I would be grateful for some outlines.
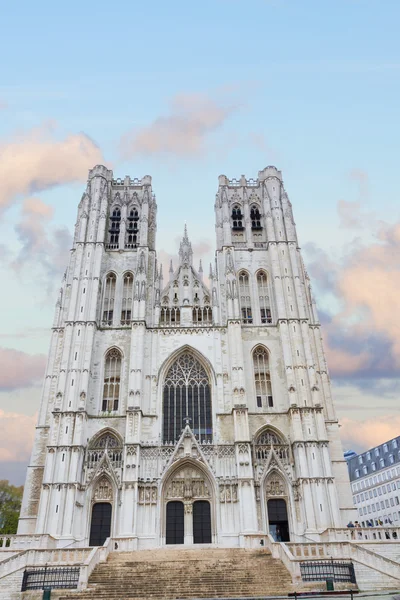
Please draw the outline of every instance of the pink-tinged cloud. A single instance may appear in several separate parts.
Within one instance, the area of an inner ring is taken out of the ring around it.
[[[72,134],[62,139],[56,139],[53,126],[46,124],[41,127],[15,136],[11,139],[0,144],[0,210],[9,206],[17,196],[48,189],[54,186],[87,180],[88,169],[99,163],[104,164],[104,159],[98,146],[84,133]]]
[[[35,431],[35,427],[37,419],[37,415],[29,416],[17,413],[7,412],[0,409],[0,462],[28,461],[32,449]]]
[[[398,367],[400,367],[400,319],[398,315],[398,311],[400,292],[400,223],[392,226],[382,226],[379,233],[379,241],[369,246],[358,250],[348,257],[339,277],[337,285],[337,292],[344,302],[344,310],[337,320],[348,320],[349,316],[358,318],[358,324],[353,328],[359,332],[373,331],[383,336],[391,343],[392,355]]]
[[[125,135],[121,141],[121,150],[125,158],[141,155],[146,156],[158,155],[163,156],[172,156],[182,158],[195,158],[205,152],[209,135],[222,127],[225,122],[236,108],[232,106],[225,106],[220,102],[205,95],[205,94],[178,94],[169,102],[169,112],[164,116],[160,116],[147,126],[135,129]]]
[[[2,391],[28,387],[42,381],[44,375],[46,363],[46,358],[43,354],[31,355],[24,352],[9,348],[0,348],[0,389]]]
[[[361,452],[380,444],[393,438],[400,434],[400,415],[387,415],[362,421],[357,421],[346,418],[340,420],[341,427],[340,431],[342,440],[345,447],[355,449]]]
[[[331,347],[325,343],[325,349],[329,371],[337,377],[341,377],[349,375],[361,370],[364,370],[371,360],[370,354],[366,352],[362,352],[361,354],[353,354],[345,349]]]

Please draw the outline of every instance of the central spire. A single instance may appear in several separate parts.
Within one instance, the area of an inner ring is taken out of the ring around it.
[[[191,245],[188,236],[186,223],[185,222],[184,230],[184,234],[182,240],[180,244],[179,254],[180,264],[181,266],[188,267],[192,266],[193,253]]]

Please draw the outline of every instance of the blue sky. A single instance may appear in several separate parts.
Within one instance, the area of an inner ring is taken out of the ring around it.
[[[151,174],[158,203],[157,249],[173,256],[185,221],[200,258],[210,260],[214,247],[214,202],[218,175],[256,177],[259,170],[272,163],[281,169],[294,212],[299,238],[311,275],[332,356],[331,370],[346,444],[360,448],[398,434],[400,423],[396,418],[400,387],[398,377],[400,357],[386,312],[394,316],[399,270],[392,258],[400,247],[397,173],[399,157],[400,48],[398,38],[400,6],[397,1],[354,0],[316,1],[282,0],[218,0],[198,2],[70,2],[64,5],[42,1],[10,3],[2,12],[0,111],[0,143],[1,274],[4,285],[0,301],[3,316],[0,340],[4,376],[10,349],[23,353],[15,356],[18,364],[30,363],[28,369],[0,379],[0,430],[31,431],[40,396],[40,355],[46,354],[58,285],[67,260],[68,232],[72,232],[90,161],[99,158],[119,177]],[[14,462],[22,473],[30,446],[11,439],[7,448],[0,449],[0,476],[7,476]],[[79,141],[77,151],[59,152],[70,139]],[[159,145],[167,126],[169,143]],[[382,298],[383,314],[375,300],[373,293]],[[366,284],[365,268],[373,274]],[[142,143],[151,137],[151,148]]]

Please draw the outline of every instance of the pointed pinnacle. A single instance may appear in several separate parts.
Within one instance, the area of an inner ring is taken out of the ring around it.
[[[199,267],[199,273],[202,273],[203,271],[202,265],[202,261],[200,258]]]
[[[170,265],[169,272],[172,273],[173,273],[173,269],[172,258],[170,261]]]

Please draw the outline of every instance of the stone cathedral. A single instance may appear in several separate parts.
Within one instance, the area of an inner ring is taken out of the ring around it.
[[[57,301],[34,447],[27,476],[19,527],[19,534],[50,534],[60,545],[101,546],[108,537],[132,539],[134,549],[151,548],[172,544],[212,544],[228,547],[245,546],[246,537],[269,533],[276,541],[317,541],[327,528],[343,528],[354,513],[316,309],[298,243],[292,209],[279,171],[273,166],[260,171],[257,179],[219,177],[215,204],[216,254],[207,278],[193,263],[193,254],[186,227],[179,248],[179,263],[164,274],[156,252],[157,207],[151,177],[114,179],[112,171],[98,165],[91,170],[79,207],[71,256]]]

